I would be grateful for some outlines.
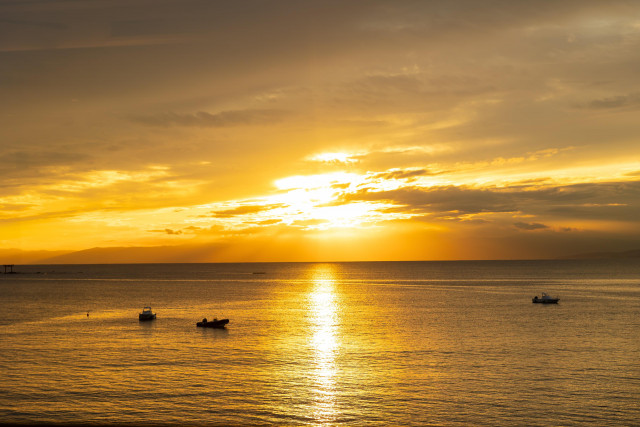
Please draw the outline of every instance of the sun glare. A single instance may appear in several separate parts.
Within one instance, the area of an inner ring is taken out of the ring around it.
[[[316,417],[328,421],[333,420],[336,415],[335,406],[335,378],[337,371],[335,360],[339,348],[338,333],[338,304],[335,286],[335,274],[333,265],[318,265],[313,273],[313,288],[309,296],[309,312],[313,334],[310,339],[315,355],[315,374],[314,378],[316,385]]]
[[[323,187],[327,187],[332,185],[356,182],[361,180],[360,175],[352,173],[340,172],[336,172],[332,173],[311,175],[299,175],[283,178],[275,181],[274,184],[279,190],[298,189],[306,189],[308,190]]]
[[[336,172],[336,173],[302,176],[292,176],[278,180],[274,183],[281,193],[270,198],[265,203],[282,205],[287,207],[268,214],[279,214],[283,223],[298,225],[310,230],[325,230],[333,228],[350,228],[371,225],[378,220],[398,219],[393,215],[388,213],[384,215],[380,212],[391,206],[385,203],[364,201],[356,202],[345,201],[343,197],[351,192],[358,191],[359,186],[366,184],[369,186],[377,184],[372,183],[369,176],[352,173]]]
[[[325,153],[321,153],[310,157],[309,159],[313,161],[328,163],[357,163],[359,160],[356,158],[357,154],[340,152],[327,152]]]

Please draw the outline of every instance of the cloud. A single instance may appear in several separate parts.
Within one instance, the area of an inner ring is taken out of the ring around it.
[[[24,21],[16,20],[2,19],[0,21],[0,25],[4,24],[8,24],[13,25],[20,27],[29,27],[50,29],[59,30],[64,30],[68,29],[68,25],[61,23],[54,22],[36,21]]]
[[[186,22],[174,19],[140,19],[138,20],[119,20],[110,23],[111,35],[117,37],[145,36],[152,35],[158,35],[179,34],[191,32],[191,30]]]
[[[4,33],[9,33],[13,37],[5,37],[0,44],[0,51],[28,51],[88,48],[102,48],[110,46],[141,46],[182,41],[186,39],[177,39],[174,35],[188,32],[188,22],[167,16],[156,19],[150,19],[140,16],[143,11],[144,3],[124,8],[115,4],[101,4],[94,2],[49,2],[45,8],[36,4],[41,2],[17,2],[10,8],[3,4],[3,15],[10,18],[0,20],[0,29]],[[137,15],[142,19],[131,19]]]
[[[418,177],[423,176],[428,176],[436,174],[425,169],[400,169],[396,170],[388,171],[376,174],[373,178],[380,179],[409,179]]]
[[[91,160],[91,155],[69,150],[33,149],[23,149],[21,150],[8,150],[0,153],[0,177],[5,179],[13,177],[20,178],[41,178],[60,170],[69,165],[86,163]]]
[[[535,223],[515,222],[514,226],[520,229],[529,231],[534,230],[545,229],[549,228],[548,226],[540,223]]]
[[[169,112],[150,116],[133,117],[133,121],[155,126],[182,126],[205,127],[222,127],[248,125],[258,125],[271,124],[279,122],[288,116],[288,112],[280,110],[275,110],[247,109],[249,110],[225,111],[213,114],[208,112],[182,113]]]
[[[409,211],[448,215],[455,211],[458,215],[473,213],[488,212],[512,212],[517,210],[517,206],[509,194],[498,191],[451,186],[441,186],[428,188],[416,187],[407,187],[394,190],[382,191],[373,191],[369,189],[364,189],[354,193],[346,194],[342,198],[351,201],[359,200],[372,201],[381,201],[406,206]]]
[[[272,204],[270,205],[245,205],[230,209],[218,211],[214,211],[213,213],[215,217],[222,218],[228,218],[237,216],[250,214],[254,214],[275,209],[285,206],[281,204]]]
[[[369,125],[383,123],[387,126],[394,124],[393,116],[402,114],[415,120],[414,126],[436,127],[441,126],[440,121],[450,109],[455,108],[479,96],[489,97],[491,93],[497,93],[498,87],[487,80],[461,72],[440,74],[428,69],[418,68],[393,72],[372,74],[343,82],[331,93],[334,97],[332,104],[336,108],[342,109],[346,106],[369,115],[374,114],[370,119]],[[373,118],[393,115],[385,122]],[[367,125],[364,121],[361,125]]]
[[[598,99],[593,100],[587,104],[587,108],[597,110],[615,109],[626,108],[634,108],[632,109],[640,108],[640,93],[632,93],[632,94],[616,96]]]
[[[0,210],[7,212],[13,211],[14,212],[21,211],[25,211],[31,209],[35,206],[37,206],[33,203],[0,203]]]
[[[399,210],[416,215],[429,215],[431,219],[464,220],[469,219],[469,215],[495,213],[514,213],[558,219],[593,219],[605,221],[634,221],[640,217],[640,203],[621,203],[632,200],[640,200],[640,181],[548,186],[544,187],[523,187],[519,185],[512,187],[477,188],[462,186],[442,186],[426,187],[410,186],[393,190],[377,191],[370,186],[355,192],[344,192],[340,198],[340,203],[350,203],[356,201],[379,201],[396,205]],[[518,223],[519,228],[526,228],[526,223]]]
[[[182,231],[180,230],[165,229],[163,230],[148,230],[151,232],[165,233],[169,235],[178,235],[182,234]]]

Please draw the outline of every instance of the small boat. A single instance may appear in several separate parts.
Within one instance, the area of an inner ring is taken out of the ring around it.
[[[541,297],[535,296],[532,300],[533,303],[551,304],[558,303],[559,299],[559,298],[555,297],[555,298],[551,297],[545,293],[543,292]]]
[[[145,321],[152,320],[156,319],[156,314],[152,312],[151,307],[147,306],[145,306],[140,314],[139,312],[139,321]]]
[[[221,329],[225,328],[225,325],[229,323],[229,319],[223,319],[217,320],[219,319],[215,318],[211,321],[207,321],[206,317],[201,322],[197,322],[197,326],[200,327],[217,328]]]

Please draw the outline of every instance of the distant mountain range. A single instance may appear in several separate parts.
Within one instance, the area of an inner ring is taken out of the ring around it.
[[[98,247],[54,256],[41,259],[34,264],[116,264],[139,263],[202,263],[211,262],[215,257],[215,247],[199,246],[184,246],[137,247]]]
[[[0,249],[0,264],[116,264],[139,263],[200,263],[215,262],[224,258],[224,247],[215,245],[185,245],[183,246],[140,247],[99,247],[77,251],[24,251],[13,249]],[[640,259],[640,249],[616,252],[593,252],[569,255],[555,258],[556,259]]]
[[[73,253],[72,251],[48,251],[44,250],[38,251],[25,251],[17,249],[0,249],[0,264],[40,264],[42,260]]]

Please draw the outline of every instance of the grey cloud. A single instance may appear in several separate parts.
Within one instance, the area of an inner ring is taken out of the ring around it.
[[[445,75],[435,74],[433,70],[426,71],[409,71],[405,74],[379,74],[369,75],[353,81],[347,82],[337,89],[332,103],[338,108],[345,105],[350,105],[366,111],[374,109],[379,112],[409,113],[424,112],[440,112],[444,109],[454,107],[478,96],[486,96],[493,92],[497,92],[498,88],[484,79],[468,75],[466,71],[461,70],[451,71]]]
[[[534,230],[545,229],[549,228],[548,226],[540,223],[533,223],[517,222],[513,224],[516,227],[523,230],[527,230],[529,231]]]
[[[21,33],[21,41],[6,37],[4,48],[11,51],[18,47],[24,49],[56,49],[73,47],[79,43],[86,47],[104,47],[113,42],[113,38],[138,38],[142,36],[164,36],[185,33],[190,33],[198,37],[199,42],[225,48],[226,54],[240,47],[253,45],[278,50],[280,45],[303,47],[303,41],[314,40],[318,42],[331,37],[334,32],[341,33],[340,28],[346,26],[367,13],[372,6],[369,2],[356,2],[352,4],[330,0],[321,2],[269,1],[261,2],[249,1],[219,2],[199,0],[170,0],[161,2],[144,0],[134,2],[116,0],[107,2],[84,1],[49,2],[45,8],[44,3],[16,2],[10,5],[0,4],[6,22],[19,22],[24,26],[40,26],[43,30],[35,33]],[[48,30],[63,28],[67,30],[58,35]],[[278,27],[278,31],[273,31],[274,22]]]
[[[15,168],[20,169],[34,168],[35,169],[43,167],[61,165],[66,163],[86,160],[88,156],[81,153],[70,151],[34,150],[13,150],[0,153],[0,167],[6,170]]]
[[[605,98],[597,99],[592,101],[587,104],[587,108],[598,110],[610,109],[627,108],[640,108],[640,93],[633,93],[628,95],[623,95]]]
[[[169,235],[178,235],[182,234],[182,231],[180,230],[164,229],[162,230],[148,230],[151,232],[165,233]]]
[[[561,186],[541,189],[516,187],[512,188],[478,189],[452,186],[424,188],[410,187],[389,191],[376,192],[369,189],[343,195],[341,202],[346,203],[354,201],[383,201],[397,205],[400,211],[429,215],[433,218],[457,219],[469,214],[518,212],[538,217],[572,219],[588,218],[605,220],[634,221],[640,217],[640,205],[634,201],[640,200],[640,181],[618,182],[596,184],[585,184]]]
[[[128,20],[116,21],[111,23],[111,35],[118,37],[131,36],[163,35],[172,34],[180,34],[190,32],[191,29],[187,22],[170,19],[158,19],[154,20],[143,19],[139,20]]]
[[[263,110],[257,109],[251,110],[225,111],[213,114],[208,112],[186,113],[181,113],[169,112],[150,116],[133,118],[134,121],[156,126],[172,126],[219,127],[246,125],[259,125],[275,123],[280,121],[290,114],[280,110]]]
[[[483,30],[494,31],[499,28],[508,28],[542,20],[556,23],[561,22],[568,15],[586,11],[593,13],[611,8],[603,8],[601,2],[593,1],[576,1],[552,2],[544,0],[539,1],[516,2],[505,0],[492,0],[480,2],[469,0],[447,1],[443,0],[424,2],[379,2],[375,11],[366,22],[368,29],[397,33],[402,32],[432,35],[436,37],[443,37],[442,33],[449,35],[471,32],[478,37],[483,37]],[[622,10],[633,10],[632,6],[625,2],[615,2],[612,7]]]
[[[68,25],[60,23],[55,22],[35,21],[28,21],[10,20],[6,19],[4,20],[0,20],[0,25],[5,24],[14,25],[20,27],[38,27],[48,29],[63,30],[68,28]]]
[[[408,179],[415,178],[421,176],[427,176],[435,174],[425,169],[418,169],[416,170],[399,170],[381,173],[375,175],[374,178],[379,179]]]
[[[40,183],[60,178],[65,175],[65,168],[76,168],[89,167],[92,159],[89,155],[73,151],[57,151],[32,149],[30,150],[11,150],[0,154],[0,185],[5,195],[26,187],[35,183]]]
[[[554,207],[550,207],[546,212],[550,215],[561,217],[577,219],[612,220],[617,220],[636,221],[640,216],[640,208],[637,204],[625,205],[619,205],[615,204],[607,205],[591,205],[587,204],[583,205],[561,205]]]
[[[366,189],[356,193],[345,195],[346,200],[386,201],[406,206],[409,210],[423,212],[447,214],[454,211],[463,214],[486,212],[512,212],[517,210],[517,206],[508,194],[487,190],[479,190],[460,187],[449,186],[426,189],[415,187],[408,187],[390,191],[374,192]]]

